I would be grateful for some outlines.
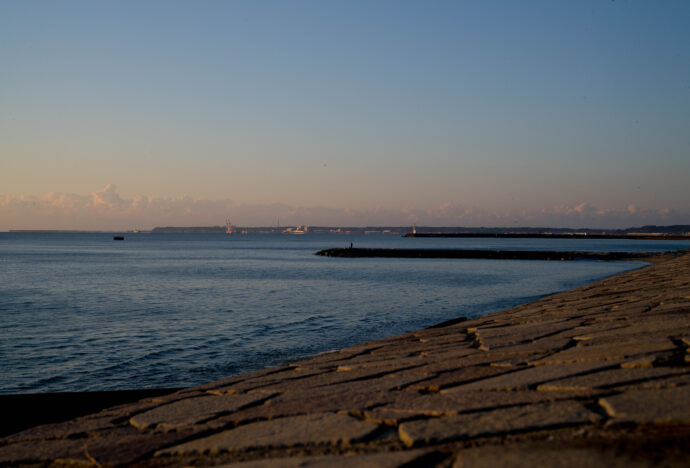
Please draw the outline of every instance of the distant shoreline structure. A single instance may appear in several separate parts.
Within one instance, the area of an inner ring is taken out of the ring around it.
[[[469,233],[407,233],[405,237],[434,238],[484,238],[488,237],[493,238],[535,238],[578,239],[617,239],[640,240],[690,240],[690,233],[678,234],[670,234],[657,232],[648,234],[640,233],[616,234],[602,234],[581,232],[575,233],[501,233],[491,234]]]
[[[560,261],[583,260],[600,260],[604,261],[635,260],[677,256],[689,253],[690,249],[677,251],[656,253],[642,252],[624,252],[618,251],[598,252],[576,251],[504,250],[454,249],[410,249],[352,248],[333,248],[315,252],[317,256],[352,258],[397,258],[450,259],[478,259],[501,260],[551,260]]]
[[[445,227],[423,226],[374,226],[357,227],[329,226],[308,226],[308,234],[357,234],[400,235],[408,237],[451,237],[542,238],[624,239],[679,240],[690,239],[690,225],[677,225],[663,226],[650,225],[623,229],[556,228],[542,227]],[[130,230],[53,230],[49,229],[31,230],[10,229],[9,233],[132,233],[136,234],[151,233],[226,234],[232,235],[253,234],[290,234],[307,232],[302,225],[288,226],[241,227],[232,225],[230,230],[227,224],[223,226],[174,226],[156,227],[149,231],[136,229]]]

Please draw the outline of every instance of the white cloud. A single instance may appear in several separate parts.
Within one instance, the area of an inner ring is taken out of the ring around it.
[[[127,209],[133,202],[124,200],[120,197],[116,190],[116,186],[112,184],[108,184],[103,190],[95,192],[92,195],[93,206],[101,206],[113,209]]]
[[[0,230],[15,229],[89,229],[98,230],[149,229],[156,226],[198,226],[221,225],[228,216],[234,224],[242,226],[265,226],[302,224],[340,226],[392,225],[469,226],[524,226],[613,228],[637,226],[647,224],[690,224],[690,214],[676,212],[668,208],[643,208],[633,204],[618,208],[601,208],[587,202],[545,208],[538,210],[514,210],[490,211],[449,201],[434,207],[410,207],[397,209],[378,207],[366,210],[333,208],[320,206],[305,207],[291,206],[279,203],[267,204],[254,204],[238,203],[231,200],[212,200],[196,199],[190,196],[174,197],[156,197],[137,195],[130,199],[121,197],[114,185],[110,184],[101,190],[85,195],[52,192],[39,197],[20,195],[0,195]]]

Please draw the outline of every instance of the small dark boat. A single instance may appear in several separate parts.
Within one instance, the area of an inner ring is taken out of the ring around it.
[[[115,236],[114,235],[113,240],[123,240],[125,239],[124,236]]]

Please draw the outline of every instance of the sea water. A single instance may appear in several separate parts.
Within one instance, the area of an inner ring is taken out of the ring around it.
[[[173,387],[193,385],[428,326],[451,318],[480,316],[644,265],[640,262],[479,260],[439,259],[328,258],[313,255],[320,249],[349,246],[352,241],[355,247],[657,251],[690,247],[689,242],[616,240],[447,238],[409,239],[391,235],[293,235],[127,234],[125,241],[113,241],[113,234],[0,233],[0,393],[15,393]]]

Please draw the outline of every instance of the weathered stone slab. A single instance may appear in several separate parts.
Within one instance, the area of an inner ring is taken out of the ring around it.
[[[311,367],[293,366],[288,370],[278,373],[244,380],[225,386],[217,387],[206,392],[216,395],[229,395],[254,391],[262,391],[265,393],[272,393],[295,384],[296,383],[302,384],[310,379],[316,379],[336,371],[336,366],[331,365],[322,368],[316,367]]]
[[[226,388],[236,384],[254,379],[261,379],[285,373],[290,374],[295,370],[295,366],[291,365],[287,365],[272,368],[262,369],[244,374],[240,376],[236,376],[209,383],[194,387],[192,388],[204,391],[215,390],[219,388]]]
[[[690,386],[690,371],[685,373],[681,374],[649,381],[641,382],[633,388],[646,389],[659,389],[676,387],[683,386]]]
[[[593,339],[580,341],[581,345],[590,346],[605,346],[632,345],[643,342],[656,339],[670,338],[674,333],[670,330],[666,332],[658,332],[656,333],[642,332],[626,334],[612,334],[609,336],[600,336]],[[687,332],[689,329],[677,330]]]
[[[684,290],[679,287],[674,288],[672,297],[670,292],[664,297],[660,298],[663,302],[659,303],[651,312],[655,314],[674,315],[682,315],[688,312],[690,305],[690,300],[682,294],[688,294],[687,285]]]
[[[627,320],[625,326],[606,328],[595,331],[590,331],[578,334],[578,339],[587,341],[592,344],[606,344],[610,343],[611,338],[616,337],[617,341],[632,340],[644,336],[657,336],[674,335],[685,332],[690,329],[690,325],[685,317],[673,316],[671,317],[648,317],[650,318],[637,317],[634,319]]]
[[[321,372],[297,381],[290,380],[277,382],[255,388],[253,392],[259,391],[265,393],[271,393],[288,391],[296,388],[305,389],[310,388],[315,389],[321,387],[335,387],[353,382],[371,381],[373,385],[377,385],[374,381],[386,379],[385,382],[389,384],[397,377],[404,375],[405,371],[423,367],[421,362],[417,361],[417,365],[406,368],[400,368],[393,370],[374,368],[365,368],[346,371],[338,371],[334,369],[329,372]]]
[[[347,372],[365,369],[375,369],[381,372],[392,372],[406,368],[415,367],[426,363],[428,361],[417,355],[410,357],[387,357],[380,359],[360,359],[344,362],[337,365],[336,372]]]
[[[127,418],[134,414],[154,408],[160,404],[156,401],[153,401],[149,399],[144,399],[134,403],[117,405],[103,410],[95,414],[84,416],[80,419],[101,418],[121,419]]]
[[[72,466],[83,464],[87,466],[96,466],[92,461],[97,460],[104,465],[126,465],[162,446],[171,444],[190,436],[192,432],[156,433],[142,433],[131,427],[124,427],[101,433],[95,437],[87,437],[76,439],[56,439],[23,441],[0,446],[0,464],[15,466],[23,464],[61,460],[63,465]]]
[[[564,402],[545,403],[514,407],[485,412],[462,414],[454,416],[414,421],[402,423],[399,427],[399,435],[402,442],[409,447],[420,445],[484,436],[504,434],[519,431],[535,430],[555,427],[588,424],[599,420],[601,417],[587,409],[581,403],[573,401],[562,401]]]
[[[281,390],[286,398],[291,398],[290,395],[302,397],[306,395],[310,398],[316,398],[324,396],[340,394],[342,395],[347,394],[349,395],[364,389],[368,392],[391,391],[403,389],[413,383],[433,375],[424,367],[387,374],[374,378],[359,379],[355,378],[329,384],[319,385],[311,387],[309,386],[295,385],[286,387]],[[324,380],[320,382],[328,382]]]
[[[543,392],[533,391],[513,391],[509,392],[497,391],[477,391],[473,392],[461,392],[452,394],[442,393],[420,395],[401,393],[397,396],[396,400],[378,408],[402,413],[433,416],[452,415],[464,412],[495,409],[510,406],[549,402],[575,398],[587,398],[596,396],[598,392],[584,391]]]
[[[199,453],[213,454],[221,452],[259,448],[284,447],[318,444],[330,444],[345,445],[364,438],[372,434],[379,426],[373,423],[359,420],[342,414],[318,413],[259,422],[249,424],[216,434],[159,451],[156,455],[169,455]]]
[[[184,430],[169,432],[143,432],[131,427],[126,427],[100,434],[96,437],[80,440],[84,443],[85,453],[91,458],[104,466],[126,466],[164,446],[172,445],[188,438],[193,435],[195,431]],[[95,466],[92,462],[89,466]]]
[[[307,457],[273,458],[223,465],[218,468],[340,468],[349,468],[353,467],[362,468],[395,468],[412,462],[416,459],[422,456],[427,452],[423,450],[405,450],[407,451],[388,452],[373,454],[360,455],[354,454],[347,454],[340,456],[317,456]]]
[[[79,418],[61,423],[41,425],[7,436],[2,440],[14,442],[24,440],[59,439],[70,438],[75,439],[116,427],[111,421],[111,417],[92,418]]]
[[[469,381],[473,381],[502,374],[508,370],[503,367],[481,366],[472,366],[445,372],[412,384],[407,388],[424,390],[437,391],[442,388],[456,386]]]
[[[317,368],[304,369],[295,367],[288,371],[271,375],[249,379],[237,382],[207,390],[207,393],[217,395],[226,395],[242,393],[252,391],[292,385],[311,377],[317,377],[328,373],[334,370],[333,366],[322,370]],[[268,389],[265,393],[272,393]]]
[[[491,351],[510,353],[525,353],[530,352],[535,354],[546,355],[561,350],[570,344],[571,340],[570,338],[545,338],[534,342],[515,344],[511,344],[503,346],[491,346]]]
[[[469,345],[457,346],[453,347],[450,349],[427,349],[419,352],[416,356],[421,357],[427,357],[433,360],[441,358],[446,359],[459,359],[471,355],[480,354],[481,351],[473,347]]]
[[[468,347],[472,342],[452,342],[432,344],[417,339],[413,341],[402,342],[394,346],[387,346],[383,349],[379,350],[371,354],[375,357],[382,358],[415,356],[423,352],[436,351],[443,352],[446,350],[451,350],[457,347]]]
[[[443,390],[444,393],[453,393],[470,391],[489,390],[525,390],[531,388],[535,388],[539,385],[549,381],[606,368],[616,364],[615,363],[587,362],[582,363],[574,363],[555,365],[535,366],[503,374],[496,377],[489,378]]]
[[[621,365],[622,368],[649,368],[653,367],[654,363],[657,359],[657,355],[655,354],[644,356],[640,356],[626,360]]]
[[[436,357],[434,362],[427,365],[428,369],[435,372],[458,369],[473,366],[491,365],[499,367],[505,367],[525,365],[529,361],[540,359],[546,355],[540,352],[536,352],[530,348],[518,352],[511,349],[498,351],[478,351],[474,353],[457,357],[450,353],[448,355]]]
[[[195,387],[178,390],[173,393],[152,397],[139,400],[139,403],[149,404],[153,404],[158,405],[164,403],[168,403],[179,400],[198,396],[202,396],[206,394],[206,392],[202,390]],[[120,406],[128,406],[127,404]]]
[[[461,345],[467,342],[468,336],[466,332],[456,329],[452,330],[440,328],[442,329],[429,329],[413,332],[413,335],[418,339],[420,343],[425,343],[433,347],[437,345]]]
[[[668,339],[658,339],[643,342],[608,345],[586,346],[577,346],[560,352],[535,362],[541,364],[554,364],[582,362],[620,360],[635,356],[673,350],[675,349],[675,345]]]
[[[574,328],[578,323],[556,319],[558,320],[553,320],[534,323],[521,324],[497,328],[492,328],[486,329],[480,328],[475,332],[482,344],[491,348],[521,343],[531,342],[550,335]]]
[[[385,391],[375,392],[360,389],[360,391],[352,391],[348,393],[334,393],[312,394],[308,390],[293,392],[289,392],[271,399],[264,404],[237,411],[210,421],[208,424],[219,426],[231,423],[237,425],[250,421],[279,418],[289,416],[295,416],[310,413],[337,412],[362,412],[366,409],[389,402],[394,398],[394,393]]]
[[[0,446],[0,464],[13,465],[15,466],[35,462],[48,461],[60,458],[71,458],[83,461],[88,461],[84,449],[84,440],[77,439],[73,440],[44,440],[22,441],[6,445]]]
[[[258,402],[266,398],[263,394],[243,394],[241,395],[205,396],[186,399],[167,404],[134,416],[129,420],[132,425],[140,429],[151,428],[167,430],[190,426],[223,413],[235,411],[247,405]]]
[[[531,446],[521,447],[485,446],[485,447],[465,449],[456,453],[453,468],[494,468],[498,467],[519,468],[531,468],[541,466],[556,468],[607,468],[650,467],[658,466],[655,460],[651,458],[630,457],[612,450],[603,450],[595,447],[583,448],[557,447],[539,447]]]
[[[633,390],[601,399],[600,404],[613,417],[617,420],[630,421],[640,423],[681,423],[686,424],[690,423],[690,386],[653,390]]]
[[[415,413],[399,411],[385,407],[377,407],[377,408],[366,410],[361,415],[365,420],[388,426],[396,426],[403,421],[416,417]]]
[[[659,368],[617,368],[588,374],[576,377],[572,377],[556,380],[538,386],[538,390],[548,391],[559,390],[583,390],[599,388],[622,388],[637,385],[649,380],[681,374],[685,372],[690,372],[690,368],[686,370],[669,367],[663,367]]]

